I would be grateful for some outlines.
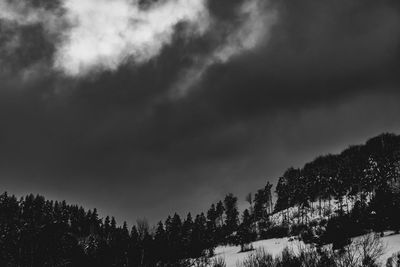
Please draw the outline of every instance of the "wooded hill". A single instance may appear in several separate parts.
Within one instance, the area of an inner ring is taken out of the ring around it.
[[[120,227],[113,217],[99,218],[96,209],[90,210],[63,202],[46,200],[44,197],[31,195],[18,199],[5,193],[0,196],[0,266],[40,267],[47,266],[100,266],[183,266],[186,259],[212,255],[215,247],[221,244],[240,244],[244,250],[247,244],[257,239],[291,235],[300,235],[305,241],[320,244],[334,242],[337,247],[343,246],[350,237],[370,230],[381,231],[385,229],[400,230],[399,212],[400,208],[400,136],[392,134],[384,134],[368,140],[364,145],[352,146],[337,155],[328,155],[319,157],[300,168],[289,168],[279,179],[275,190],[277,198],[275,206],[272,201],[272,184],[268,183],[253,195],[249,194],[246,198],[250,205],[240,216],[237,206],[237,197],[229,193],[222,201],[212,204],[207,212],[196,215],[187,214],[183,219],[176,213],[151,228],[145,220],[139,220],[136,226],[130,227],[124,222]],[[301,219],[296,224],[290,223],[288,210],[293,207],[297,209]],[[319,220],[309,221],[307,214],[314,209],[321,215]],[[278,223],[271,220],[277,213],[288,214],[286,218]],[[339,209],[326,215],[326,211],[322,207],[338,205]]]

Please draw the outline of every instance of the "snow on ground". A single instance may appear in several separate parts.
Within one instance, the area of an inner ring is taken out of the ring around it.
[[[335,216],[340,209],[340,204],[338,201],[331,199],[333,200],[327,200],[311,202],[309,207],[305,207],[301,209],[297,206],[286,209],[273,214],[270,216],[270,220],[274,225],[279,225],[286,221],[290,224],[297,224],[301,222],[308,222],[316,220],[327,219],[332,216]],[[355,202],[358,198],[352,197],[344,196],[341,204],[342,208],[345,213],[349,212],[353,209]],[[366,196],[367,203],[372,199],[372,193],[368,193]]]
[[[381,261],[382,263],[386,263],[387,259],[391,257],[394,253],[400,252],[400,234],[390,234],[386,236],[385,236],[381,239],[385,247],[385,254],[381,257]]]
[[[225,261],[227,267],[235,267],[239,264],[243,262],[249,255],[253,253],[258,249],[264,249],[268,253],[274,256],[278,256],[283,250],[283,249],[287,247],[296,251],[300,245],[304,245],[304,243],[300,241],[294,240],[296,241],[290,241],[290,238],[286,237],[284,238],[277,238],[265,240],[260,240],[252,243],[253,247],[255,250],[247,252],[240,252],[240,246],[221,246],[216,248],[214,258],[218,258],[222,257]]]
[[[342,203],[333,200],[329,201],[318,201],[310,203],[310,207],[304,207],[304,209],[300,209],[297,207],[292,207],[273,214],[269,218],[272,223],[276,225],[279,225],[286,221],[291,225],[297,224],[303,222],[319,221],[337,215],[337,211],[341,209],[345,212],[350,212],[353,208],[357,198],[353,197],[353,198],[345,196],[342,201]],[[306,246],[303,242],[287,237],[283,238],[263,240],[253,242],[252,245],[255,250],[241,253],[239,246],[221,246],[216,248],[215,252],[216,254],[214,258],[222,257],[226,262],[227,267],[237,267],[250,255],[258,249],[262,249],[275,257],[280,255],[283,249],[287,247],[295,253],[299,252],[299,248]],[[394,235],[390,232],[386,232],[384,237],[381,239],[386,248],[385,253],[380,260],[382,264],[386,263],[386,260],[395,253],[400,251],[400,234]],[[371,200],[373,194],[369,193],[366,197],[367,202]]]
[[[266,252],[274,256],[279,256],[283,249],[287,247],[292,250],[296,253],[300,247],[304,246],[303,242],[286,237],[284,238],[280,238],[264,240],[257,241],[252,243],[255,250],[247,252],[240,252],[240,246],[221,246],[216,248],[214,258],[220,258],[220,257],[224,259],[227,267],[236,267],[246,259],[249,255],[253,253],[258,249],[262,249]],[[382,264],[386,263],[387,259],[395,253],[400,251],[400,234],[395,235],[391,233],[387,232],[385,236],[381,239],[385,247],[385,253],[380,260]]]

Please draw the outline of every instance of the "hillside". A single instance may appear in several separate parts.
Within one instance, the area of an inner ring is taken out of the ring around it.
[[[28,195],[19,199],[6,193],[0,195],[0,266],[38,267],[49,266],[87,267],[132,266],[189,266],[192,259],[206,259],[215,256],[224,256],[229,265],[246,256],[250,252],[237,253],[238,250],[247,251],[253,247],[261,247],[274,255],[281,253],[284,247],[291,246],[288,236],[296,237],[299,243],[320,249],[331,246],[327,254],[311,254],[318,258],[323,256],[333,261],[341,260],[339,251],[346,251],[353,238],[372,232],[383,234],[385,230],[400,232],[400,135],[384,134],[368,140],[364,145],[351,146],[340,154],[321,156],[299,168],[288,168],[278,180],[275,190],[277,201],[273,203],[273,185],[269,182],[255,193],[247,195],[248,207],[240,214],[237,206],[238,198],[232,194],[227,194],[224,199],[212,204],[207,211],[196,215],[189,213],[183,218],[176,213],[159,222],[155,227],[151,226],[144,220],[139,220],[136,225],[118,224],[113,217],[100,218],[96,209],[89,210],[64,202],[48,200],[41,196]],[[397,235],[383,238],[389,242],[388,253],[393,253],[398,243]]]
[[[279,257],[286,247],[287,248],[297,254],[299,253],[299,248],[306,246],[303,242],[289,237],[282,238],[276,238],[256,241],[251,244],[254,250],[246,252],[240,252],[240,246],[220,246],[216,248],[215,253],[214,259],[220,258],[224,259],[227,267],[234,267],[241,266],[242,263],[251,256],[255,254],[257,250],[262,250],[270,254],[274,257]],[[381,240],[385,248],[384,254],[379,257],[379,264],[384,265],[390,257],[394,254],[400,252],[400,234],[394,234],[391,232],[386,232],[384,237]]]

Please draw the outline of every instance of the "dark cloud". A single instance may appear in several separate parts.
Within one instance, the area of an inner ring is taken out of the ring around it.
[[[239,31],[248,19],[238,11],[247,1],[209,1],[207,6],[214,21],[213,26],[203,35],[187,37],[185,25],[178,25],[170,43],[163,48],[159,55],[139,65],[127,61],[116,69],[77,78],[66,76],[52,66],[57,44],[43,22],[20,25],[0,20],[0,122],[0,177],[3,189],[20,194],[29,192],[46,194],[50,197],[78,202],[131,221],[144,215],[154,221],[176,210],[180,212],[203,209],[231,190],[242,197],[249,191],[258,189],[268,180],[273,181],[290,165],[298,166],[320,154],[339,151],[348,145],[362,142],[370,136],[387,131],[399,131],[399,88],[400,14],[398,1],[325,0],[321,1],[272,1],[264,8],[277,12],[276,22],[265,30],[270,33],[256,46],[243,50],[225,40],[230,36],[252,36]],[[202,74],[181,97],[171,96],[171,92],[185,73],[194,74],[198,69]],[[215,56],[221,48],[230,46],[239,50],[225,60],[216,60]],[[47,1],[36,1],[33,5],[52,10]]]

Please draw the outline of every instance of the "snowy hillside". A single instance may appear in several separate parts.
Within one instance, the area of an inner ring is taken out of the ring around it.
[[[247,252],[240,252],[240,246],[221,246],[216,248],[214,258],[224,258],[227,267],[236,267],[240,265],[247,257],[253,253],[258,249],[262,249],[266,252],[274,256],[279,256],[282,251],[287,247],[294,252],[297,253],[300,247],[305,246],[305,244],[301,241],[295,240],[292,238],[284,237],[286,238],[280,238],[264,240],[257,241],[252,243],[255,250]],[[385,251],[384,255],[380,259],[382,264],[386,263],[387,259],[395,253],[400,251],[400,234],[394,235],[391,233],[387,232],[383,238],[381,239],[385,247]]]
[[[284,222],[288,222],[290,225],[297,224],[302,222],[307,223],[313,221],[318,221],[322,219],[327,219],[332,216],[337,215],[338,210],[342,209],[344,213],[349,213],[353,208],[357,199],[344,196],[341,204],[340,202],[333,200],[327,200],[319,202],[320,201],[311,202],[309,207],[304,207],[299,209],[299,206],[288,208],[273,214],[269,218],[272,223],[276,225],[280,225]],[[366,197],[366,203],[368,203],[373,196],[369,193]]]
[[[287,237],[283,238],[277,238],[265,240],[260,240],[252,243],[255,250],[259,249],[263,249],[267,252],[274,256],[278,255],[282,252],[284,248],[288,247],[288,248],[296,250],[300,245],[304,245],[304,243],[300,241],[290,241],[290,238]],[[240,246],[221,246],[216,248],[214,258],[218,258],[220,257],[224,259],[228,267],[235,267],[243,261],[247,257],[255,251],[245,252],[240,252]]]

